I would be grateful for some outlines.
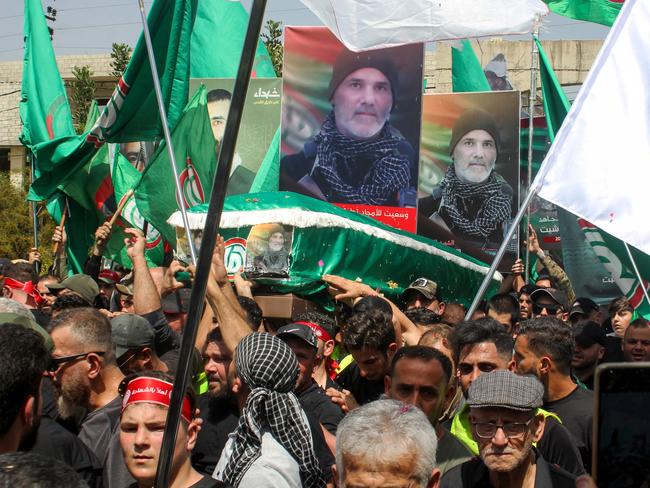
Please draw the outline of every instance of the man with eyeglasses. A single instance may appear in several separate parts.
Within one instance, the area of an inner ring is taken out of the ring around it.
[[[79,437],[94,453],[103,466],[104,487],[110,488],[127,486],[134,481],[126,468],[119,444],[119,421],[121,410],[121,400],[118,394],[118,387],[124,376],[118,366],[114,351],[111,332],[111,325],[107,318],[93,308],[78,308],[64,311],[55,317],[51,323],[51,334],[55,347],[52,359],[57,368],[53,373],[53,381],[58,394],[59,412],[63,418],[72,414],[80,408],[85,408],[88,412],[81,425]]]
[[[532,301],[532,312],[533,318],[545,316],[552,316],[564,322],[568,321],[568,302],[565,293],[559,290],[552,288],[537,288],[531,293],[530,297]]]
[[[441,316],[445,310],[445,303],[438,296],[438,286],[436,282],[426,278],[422,277],[412,282],[405,290],[402,296],[405,310],[418,307],[426,308]]]
[[[469,387],[467,403],[470,409],[471,432],[479,447],[480,456],[454,468],[442,477],[441,487],[467,488],[493,486],[501,488],[562,488],[575,486],[575,477],[557,466],[546,462],[532,444],[542,438],[545,425],[545,416],[537,411],[542,404],[544,393],[543,385],[533,376],[519,376],[504,369],[478,376]]]

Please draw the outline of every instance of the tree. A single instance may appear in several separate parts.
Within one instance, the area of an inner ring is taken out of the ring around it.
[[[26,173],[24,177],[25,187],[16,186],[11,180],[9,172],[1,172],[0,177],[0,220],[0,257],[17,258],[26,258],[30,248],[33,247],[33,223],[30,205],[26,200],[26,196],[29,179]],[[38,216],[39,236],[39,248],[43,262],[43,270],[51,263],[51,239],[55,224],[43,206],[39,206]]]
[[[121,78],[130,60],[132,49],[128,44],[122,43],[112,43],[111,62],[110,64],[113,69],[110,74],[118,78]]]
[[[282,27],[282,22],[269,19],[264,27],[265,31],[261,35],[274,67],[275,72],[278,77],[282,77],[283,61]]]
[[[94,96],[95,90],[95,81],[92,79],[93,73],[89,66],[85,65],[80,68],[74,65],[72,72],[75,79],[72,84],[71,99],[74,108],[73,115],[74,126],[78,133],[82,133],[85,125],[89,107]]]

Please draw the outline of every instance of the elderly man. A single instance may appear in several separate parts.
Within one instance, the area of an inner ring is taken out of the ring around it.
[[[453,162],[441,183],[434,188],[431,197],[422,200],[422,208],[433,210],[430,218],[444,230],[465,241],[474,243],[483,249],[495,248],[502,240],[504,231],[511,216],[512,210],[513,191],[509,184],[495,171],[495,165],[499,155],[500,145],[500,133],[496,120],[486,112],[479,110],[469,110],[462,114],[456,121],[453,127],[449,150]]]
[[[282,186],[335,203],[404,206],[406,194],[414,193],[416,184],[412,181],[411,168],[415,164],[416,154],[410,144],[389,122],[398,89],[398,73],[391,60],[383,52],[355,53],[344,50],[335,63],[329,86],[329,100],[333,108],[323,123],[319,132],[305,144],[302,152],[283,158],[281,166]]]
[[[350,413],[341,423],[337,438],[336,459],[336,473],[339,488],[358,487],[410,486],[415,488],[438,487],[440,472],[436,467],[436,456],[437,442],[434,429],[420,409],[394,400],[378,400],[361,407]]]
[[[533,443],[542,439],[546,418],[537,410],[542,404],[544,389],[541,383],[533,376],[518,376],[506,370],[498,370],[480,376],[473,381],[469,389],[467,402],[470,408],[471,433],[479,446],[480,457],[469,461],[454,468],[443,477],[441,486],[459,488],[492,486],[502,488],[575,487],[575,477],[562,469],[545,461],[533,447]]]

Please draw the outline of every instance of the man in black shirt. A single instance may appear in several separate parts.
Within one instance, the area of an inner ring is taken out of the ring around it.
[[[318,385],[312,377],[314,367],[317,362],[318,339],[313,330],[308,325],[299,322],[284,326],[278,329],[276,336],[285,342],[293,351],[297,358],[300,372],[298,381],[295,389],[295,393],[304,410],[313,415],[330,434],[335,435],[339,424],[345,414],[335,405]]]
[[[595,369],[602,360],[605,353],[606,343],[606,336],[601,326],[595,322],[578,323],[574,328],[575,349],[571,363],[573,376],[589,390],[593,390],[594,386],[594,377]]]
[[[544,404],[543,408],[558,415],[566,427],[573,435],[580,450],[585,468],[589,469],[591,458],[592,426],[594,403],[594,392],[576,386],[571,377],[571,361],[573,356],[574,342],[572,329],[565,323],[555,317],[546,316],[532,319],[522,323],[515,343],[514,356],[515,369],[518,374],[532,374],[538,377],[544,386]]]
[[[332,388],[327,389],[327,394],[346,412],[366,403],[376,400],[384,391],[384,377],[390,372],[390,363],[393,355],[397,349],[396,339],[391,316],[382,310],[371,309],[352,315],[343,333],[343,345],[353,357],[355,362],[344,369],[336,380],[344,391],[338,391]]]

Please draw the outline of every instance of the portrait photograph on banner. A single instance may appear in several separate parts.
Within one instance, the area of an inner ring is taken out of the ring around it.
[[[519,196],[519,135],[520,93],[513,91],[443,94],[425,95],[423,101],[423,116],[418,195],[418,234],[443,242],[489,264],[501,243],[509,225],[517,211]],[[514,236],[500,265],[500,270],[509,270],[516,257],[518,241]]]
[[[252,78],[247,93],[242,120],[240,127],[227,190],[227,196],[248,193],[280,123],[282,90],[282,83],[280,79],[270,78]],[[190,95],[194,93],[202,83],[207,89],[207,106],[213,133],[218,145],[223,138],[235,80],[231,78],[200,79],[190,79]]]
[[[284,37],[282,132],[280,174],[280,189],[304,194],[374,218],[389,225],[415,233],[422,91],[423,44],[419,44],[355,53],[346,49],[326,27],[286,27]]]

